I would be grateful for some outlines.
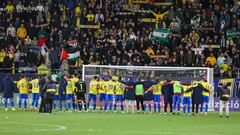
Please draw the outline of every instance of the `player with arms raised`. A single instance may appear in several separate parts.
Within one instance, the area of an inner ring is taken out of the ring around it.
[[[187,92],[188,89],[192,87],[191,83],[182,83],[183,91],[184,91],[182,103],[184,105],[183,110],[183,115],[186,115],[186,108],[189,116],[190,116],[190,112],[191,98],[192,92]]]
[[[66,97],[67,103],[68,111],[71,111],[71,104],[70,103],[71,101],[74,102],[74,96],[73,91],[74,93],[74,87],[75,85],[73,81],[72,80],[71,76],[70,75],[69,78],[67,80],[66,93]],[[72,104],[74,105],[73,102]],[[74,109],[74,106],[73,107]]]
[[[106,81],[103,80],[103,79],[99,79],[101,80],[97,83],[99,84],[98,90],[99,98],[100,108],[100,112],[102,112],[105,100],[106,96],[106,90],[105,92],[106,86]]]
[[[19,81],[18,80],[17,86],[19,90],[19,110],[21,110],[22,100],[24,100],[24,110],[27,110],[27,101],[28,97],[29,87],[27,79],[25,75],[23,75]]]
[[[110,113],[112,111],[113,99],[115,87],[115,82],[113,82],[111,75],[109,81],[107,81],[106,88],[106,99],[104,107],[104,111],[106,112],[107,111],[108,101],[109,103],[109,107]]]
[[[98,83],[97,79],[99,78],[96,76],[94,76],[90,83],[89,91],[88,100],[87,107],[87,111],[89,111],[89,107],[92,100],[93,102],[93,112],[95,112],[96,108],[96,104],[97,96],[96,98],[97,95]]]
[[[32,99],[31,110],[33,110],[33,107],[36,111],[37,109],[40,96],[39,92],[40,92],[39,82],[39,78],[35,78],[37,79],[34,79],[30,81],[31,87],[32,88],[31,91],[32,95]]]
[[[117,104],[120,103],[121,109],[121,113],[124,113],[124,108],[123,104],[124,98],[123,96],[125,87],[124,84],[118,81],[115,83],[116,87],[115,94],[116,92],[115,100],[114,109],[114,113],[116,113]],[[122,80],[121,76],[120,78],[119,76],[119,80]]]
[[[200,83],[201,83],[203,87],[209,90],[209,92],[205,91],[202,92],[202,98],[203,102],[200,107],[200,114],[202,115],[204,104],[205,106],[205,115],[207,115],[208,111],[209,97],[212,90],[213,92],[213,86],[209,83],[205,81],[201,81]]]

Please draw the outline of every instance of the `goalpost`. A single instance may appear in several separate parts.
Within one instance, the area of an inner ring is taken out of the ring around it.
[[[213,85],[214,80],[213,73],[214,75],[213,68],[203,67],[169,67],[149,66],[122,66],[102,65],[83,65],[82,72],[82,80],[86,82],[88,88],[90,82],[92,77],[96,75],[99,76],[113,76],[113,78],[118,79],[119,76],[127,78],[134,78],[132,79],[142,78],[156,80],[154,79],[158,78],[163,81],[164,80],[168,79],[173,80],[184,81],[205,80]],[[214,92],[212,92],[210,96],[210,100],[209,107],[210,110],[214,110]]]

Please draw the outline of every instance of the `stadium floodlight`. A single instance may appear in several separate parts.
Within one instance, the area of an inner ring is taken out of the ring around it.
[[[158,78],[161,80],[167,80],[165,79],[172,80],[185,81],[187,82],[196,80],[200,80],[204,81],[205,80],[210,83],[213,84],[214,80],[213,76],[214,72],[213,73],[213,68],[203,67],[169,67],[149,66],[123,66],[103,65],[83,65],[82,74],[82,78],[86,83],[88,85],[91,79],[94,75],[103,75],[109,76],[107,75],[113,76],[116,78],[119,76],[124,77],[149,79],[156,80],[154,79]],[[213,94],[214,96],[213,91],[210,97],[210,110],[214,109],[213,108],[214,103]]]

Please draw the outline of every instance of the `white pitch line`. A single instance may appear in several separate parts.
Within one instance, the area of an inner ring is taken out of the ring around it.
[[[66,128],[65,126],[57,125],[41,124],[33,123],[17,122],[0,122],[0,126],[1,124],[5,125],[3,124],[12,124],[21,125],[40,126],[45,127],[45,128],[24,128],[25,127],[21,128],[2,128],[0,127],[0,131],[3,132],[39,132],[43,131],[41,132],[48,131],[56,131],[65,130]],[[46,128],[46,127],[49,127],[51,128]]]
[[[131,130],[125,130],[120,132],[122,132],[122,133],[133,134],[133,133],[136,134],[155,134],[160,135],[158,134],[165,135],[218,135],[220,134],[212,133],[196,133],[192,132],[180,131],[173,132],[167,131],[168,132],[160,131],[147,131]],[[107,131],[94,129],[90,128],[92,129],[81,130],[81,131],[94,132],[106,132],[108,133],[113,132],[111,131]],[[112,131],[114,132],[118,132],[120,131]]]

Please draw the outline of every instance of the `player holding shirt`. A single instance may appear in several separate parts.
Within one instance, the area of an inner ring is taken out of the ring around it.
[[[102,79],[100,79],[99,83],[98,81],[99,86],[98,90],[100,105],[100,112],[102,112],[104,103],[105,102],[106,94],[106,90],[105,92],[106,86],[106,82]]]
[[[97,82],[98,77],[96,76],[94,76],[89,85],[90,85],[89,90],[88,100],[87,107],[87,111],[89,111],[89,107],[92,100],[93,102],[93,112],[95,112],[96,108],[96,104],[97,96],[96,98],[97,92],[97,90],[99,86],[98,85],[98,80]]]
[[[74,85],[75,85],[73,81],[72,80],[71,75],[67,80],[66,93],[66,97],[67,103],[68,111],[71,111],[71,106],[70,102],[72,101],[73,104],[74,101],[74,93],[73,95],[74,89]],[[74,109],[74,106],[73,107]]]
[[[27,102],[29,89],[28,82],[26,76],[23,75],[19,81],[18,80],[17,86],[19,90],[19,110],[21,110],[22,100],[24,100],[24,110],[27,110]]]
[[[153,96],[154,100],[153,98],[154,104],[154,113],[155,113],[157,112],[157,108],[158,108],[158,113],[161,113],[161,92],[163,84],[163,82],[162,82],[158,79],[156,79],[156,83],[152,85],[153,86],[149,88],[146,92],[151,91],[149,90],[153,91]]]
[[[114,83],[111,76],[108,82],[107,80],[106,91],[106,99],[104,107],[104,111],[106,112],[107,111],[108,101],[109,103],[109,110],[112,111],[113,100],[114,96],[113,96],[115,88],[115,81]]]
[[[175,81],[173,86],[174,90],[173,102],[174,106],[173,108],[174,112],[173,114],[175,114],[176,112],[176,108],[177,106],[177,114],[179,115],[180,114],[180,110],[181,98],[182,93],[183,93],[181,84],[179,83],[181,82]]]
[[[188,89],[192,87],[191,83],[183,83],[182,85],[184,93],[183,96],[182,104],[184,105],[183,110],[183,115],[186,115],[186,107],[187,109],[188,114],[190,117],[190,110],[191,98],[192,92],[187,92]]]
[[[78,75],[72,75],[72,80],[74,84],[73,85],[73,90],[77,89],[76,88],[75,86],[76,82],[80,81],[79,80],[77,76]],[[76,105],[74,100],[73,99],[72,105],[76,112],[77,112],[77,103]],[[75,94],[75,96],[76,96],[76,95]]]
[[[120,103],[121,109],[121,113],[124,113],[124,109],[123,105],[124,97],[123,96],[125,87],[123,83],[122,85],[122,83],[118,81],[115,83],[116,87],[116,92],[115,90],[116,96],[115,97],[114,112],[116,113],[117,104]],[[120,80],[122,80],[121,76],[119,79]]]
[[[40,96],[39,92],[40,92],[39,82],[39,78],[35,78],[37,79],[34,79],[30,81],[31,86],[32,90],[31,88],[32,98],[31,110],[32,109],[34,108],[36,111],[37,109]]]
[[[213,87],[210,83],[202,81],[203,82],[200,82],[204,88],[208,89],[210,92],[203,91],[202,94],[202,98],[203,102],[200,107],[200,113],[201,115],[203,111],[203,107],[205,104],[205,115],[207,115],[208,111],[208,106],[210,93],[213,89]]]

